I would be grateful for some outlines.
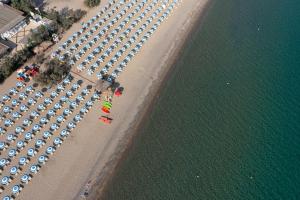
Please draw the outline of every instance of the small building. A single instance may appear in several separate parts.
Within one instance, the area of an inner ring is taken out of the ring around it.
[[[13,36],[24,27],[26,26],[26,22],[22,12],[11,7],[7,5],[0,2],[0,34],[1,38],[6,39],[10,38]]]
[[[3,43],[2,44],[0,39],[0,59],[7,51],[8,53],[9,47],[10,46],[8,46]]]

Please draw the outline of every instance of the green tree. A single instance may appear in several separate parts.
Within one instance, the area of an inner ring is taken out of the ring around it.
[[[11,2],[11,6],[19,10],[23,11],[28,14],[29,14],[30,11],[34,11],[34,6],[32,1],[30,0],[12,0]]]
[[[51,85],[55,84],[59,82],[70,72],[71,68],[71,67],[68,63],[68,61],[64,62],[62,62],[59,60],[55,58],[45,64],[46,70],[40,73],[35,77],[34,76],[34,80],[42,85]]]
[[[94,7],[99,5],[100,4],[100,0],[84,0],[84,4],[89,7]]]

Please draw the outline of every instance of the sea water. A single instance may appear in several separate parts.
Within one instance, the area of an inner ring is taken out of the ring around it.
[[[108,188],[104,200],[181,200],[216,199],[220,200],[235,199],[247,200],[252,199],[274,200],[281,199],[285,200],[300,199],[300,0],[212,0],[212,6],[186,46],[182,55],[172,70],[172,73],[141,130],[135,138],[128,154],[117,170]]]

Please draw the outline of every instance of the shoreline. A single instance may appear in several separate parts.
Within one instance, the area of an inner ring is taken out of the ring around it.
[[[159,76],[155,77],[151,84],[149,91],[141,105],[140,104],[138,110],[140,111],[136,114],[134,119],[128,127],[123,137],[119,143],[118,149],[112,154],[113,159],[109,160],[105,166],[98,175],[94,174],[90,175],[90,177],[96,177],[96,182],[91,185],[89,190],[89,194],[86,199],[94,200],[95,199],[101,199],[112,182],[115,174],[125,159],[131,148],[132,144],[140,129],[142,129],[147,119],[149,114],[153,109],[155,103],[159,98],[160,93],[164,89],[163,85],[167,82],[169,78],[172,74],[172,69],[174,69],[176,64],[180,59],[180,55],[182,55],[187,44],[193,36],[195,31],[201,27],[203,20],[209,9],[213,3],[211,0],[208,0],[203,8],[201,2],[199,2],[190,15],[189,19],[185,21],[185,23],[182,28],[178,31],[179,33],[168,52],[164,55],[164,59],[160,66]],[[74,199],[80,199],[80,194]],[[97,166],[98,162],[94,165]]]

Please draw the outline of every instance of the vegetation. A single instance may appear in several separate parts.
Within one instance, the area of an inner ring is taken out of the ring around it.
[[[0,84],[10,75],[17,69],[21,66],[29,59],[36,54],[33,51],[34,47],[39,45],[45,41],[51,41],[53,33],[59,34],[65,31],[70,28],[72,24],[80,20],[87,12],[79,9],[75,10],[67,8],[63,8],[60,12],[53,9],[42,13],[47,17],[53,21],[48,25],[43,25],[39,26],[36,30],[31,31],[31,35],[28,39],[28,44],[24,49],[17,52],[11,56],[4,56],[0,63]],[[61,78],[60,77],[70,70],[66,63],[57,65],[63,69],[59,69],[56,67],[51,66],[59,62],[55,60],[51,60],[47,65],[48,70],[36,79],[43,84],[49,82],[53,83]],[[28,12],[34,9],[30,0],[12,0],[12,6],[25,12]],[[37,63],[41,64],[44,62],[45,58],[42,56],[37,55],[36,59]],[[46,76],[51,75],[50,79]]]
[[[34,78],[35,81],[40,84],[45,86],[46,85],[51,85],[55,84],[59,82],[70,72],[71,68],[71,67],[66,60],[66,62],[62,62],[59,60],[55,58],[45,64],[46,70],[42,72],[41,72],[36,76]]]
[[[0,82],[2,82],[11,74],[20,66],[24,64],[27,60],[28,58],[32,57],[34,53],[33,52],[31,47],[25,47],[24,49],[17,52],[12,56],[5,56],[2,60],[0,67]]]
[[[54,9],[48,10],[46,13],[46,17],[54,21],[57,25],[63,29],[63,31],[67,30],[68,29],[72,26],[72,24],[80,20],[87,12],[83,10],[79,9],[73,10],[74,9],[64,8],[60,11],[58,11]]]
[[[100,4],[100,0],[84,0],[84,4],[89,7],[94,7],[99,5]]]
[[[33,2],[30,0],[12,0],[11,2],[11,6],[28,14],[29,14],[30,10],[31,11],[33,12],[35,10],[34,7]]]

